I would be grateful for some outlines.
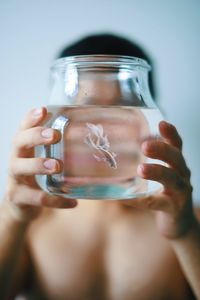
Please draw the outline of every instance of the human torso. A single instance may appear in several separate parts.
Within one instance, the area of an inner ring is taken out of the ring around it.
[[[45,213],[36,221],[31,226],[28,233],[28,245],[34,269],[32,288],[39,291],[45,300],[88,300],[92,299],[111,300],[160,300],[191,299],[186,281],[181,270],[175,255],[172,250],[169,242],[158,233],[155,226],[153,213],[124,207],[120,204],[110,202],[80,201],[77,208],[69,210],[53,210]]]

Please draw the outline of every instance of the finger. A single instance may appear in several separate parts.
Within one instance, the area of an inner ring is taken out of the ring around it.
[[[181,150],[182,148],[182,140],[179,134],[178,133],[176,127],[171,124],[164,121],[161,121],[159,124],[159,130],[161,135],[166,141],[166,142],[175,147]]]
[[[47,175],[61,172],[61,164],[57,161],[59,160],[44,158],[17,158],[12,160],[12,164],[10,165],[9,172],[10,175],[15,177],[23,175],[28,175],[45,174]]]
[[[45,107],[40,107],[42,108],[38,108],[30,110],[25,116],[21,123],[19,128],[20,130],[24,130],[38,125],[42,123],[47,116],[47,111]]]
[[[137,171],[138,175],[145,179],[151,180],[159,182],[164,186],[165,190],[170,191],[181,192],[185,191],[187,186],[186,182],[182,179],[180,175],[172,169],[156,164],[140,164],[137,169]]]
[[[35,146],[40,145],[46,145],[55,143],[59,141],[60,137],[60,132],[56,130],[50,128],[38,127],[34,127],[19,132],[16,136],[14,142],[16,156],[26,156],[26,152],[28,153],[30,151],[25,151]]]
[[[152,158],[161,160],[165,162],[172,167],[178,172],[182,175],[189,179],[190,175],[190,172],[186,165],[186,163],[182,154],[180,150],[173,146],[158,140],[150,140],[144,142],[141,147],[144,154],[149,157]]]
[[[164,210],[168,209],[168,205],[169,197],[161,193],[157,194],[154,193],[154,195],[150,195],[145,197],[141,197],[133,199],[126,200],[122,200],[122,204],[128,207],[132,207],[134,209],[145,209],[160,210]]]
[[[29,187],[25,187],[24,185],[23,190],[19,185],[18,190],[15,194],[16,195],[15,199],[15,203],[22,206],[24,205],[28,205],[38,207],[60,208],[72,208],[76,206],[77,206],[77,200],[73,199],[68,199],[61,196],[53,195],[48,194],[41,190],[36,189],[32,189]]]

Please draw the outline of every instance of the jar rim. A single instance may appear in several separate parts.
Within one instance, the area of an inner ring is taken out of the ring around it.
[[[57,59],[54,61],[51,67],[51,70],[61,70],[68,65],[79,67],[89,66],[91,67],[94,63],[95,67],[97,66],[120,67],[130,69],[134,68],[132,67],[143,68],[147,70],[147,71],[151,70],[151,66],[148,64],[146,60],[137,57],[131,56],[118,55],[96,54],[92,54],[90,55],[82,55],[70,56]]]

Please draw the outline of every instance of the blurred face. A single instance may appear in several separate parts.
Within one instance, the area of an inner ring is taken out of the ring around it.
[[[150,134],[149,127],[147,119],[150,111],[145,112],[146,106],[143,104],[144,94],[148,87],[146,82],[148,68],[143,64],[139,65],[138,60],[120,59],[112,58],[108,57],[108,59],[92,57],[86,58],[75,58],[63,64],[56,65],[53,73],[54,83],[52,87],[51,103],[55,103],[53,121],[53,125],[62,132],[62,139],[58,147],[55,144],[50,152],[60,155],[60,159],[63,163],[63,171],[61,175],[56,175],[54,179],[58,181],[58,186],[64,182],[63,187],[70,189],[70,183],[73,188],[70,190],[75,191],[80,188],[80,195],[85,186],[92,190],[95,185],[102,188],[113,190],[113,196],[115,192],[115,188],[128,191],[128,195],[134,195],[141,187],[141,180],[137,175],[137,166],[146,160],[140,149],[141,141]],[[92,198],[95,193],[91,192]],[[123,191],[120,194],[124,197]]]
[[[113,81],[109,82],[104,80],[95,80],[89,81],[91,80],[86,80],[82,82],[81,81],[79,92],[80,92],[78,96],[79,102],[81,104],[86,104],[86,103],[90,104],[95,104],[104,106],[111,105],[116,105],[119,101],[121,93],[120,94],[120,89],[119,85],[117,81]]]
[[[102,184],[126,182],[132,182],[137,176],[136,171],[138,164],[144,161],[145,159],[140,150],[140,143],[143,138],[149,134],[149,130],[147,122],[141,111],[137,108],[119,105],[123,103],[123,89],[117,80],[102,80],[96,78],[91,80],[87,79],[80,80],[75,105],[74,107],[66,106],[62,107],[57,115],[64,115],[68,121],[64,129],[63,136],[63,146],[61,157],[63,164],[63,171],[64,179],[67,183],[72,185],[76,183],[83,184],[91,183],[96,184]]]

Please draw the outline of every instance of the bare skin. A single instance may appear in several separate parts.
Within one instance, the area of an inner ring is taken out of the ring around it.
[[[138,174],[142,177],[158,181],[163,184],[163,188],[157,195],[132,201],[113,202],[83,201],[78,201],[48,195],[39,189],[34,178],[34,174],[50,174],[60,172],[59,162],[52,160],[44,167],[44,160],[33,158],[33,145],[56,143],[59,139],[59,133],[52,130],[49,138],[40,135],[44,128],[41,125],[47,114],[46,109],[42,108],[38,114],[33,115],[33,110],[26,116],[16,137],[13,145],[8,182],[8,187],[1,210],[0,232],[1,236],[0,255],[0,283],[1,299],[11,299],[23,290],[28,282],[30,291],[34,294],[35,299],[106,299],[121,300],[138,299],[143,300],[164,299],[192,299],[191,290],[196,295],[196,299],[200,299],[199,279],[200,275],[200,229],[193,211],[190,180],[190,174],[181,152],[182,142],[174,126],[162,121],[159,126],[163,140],[147,140],[142,145],[142,150],[146,156],[160,159],[167,163],[168,167],[142,164],[138,168]]]

